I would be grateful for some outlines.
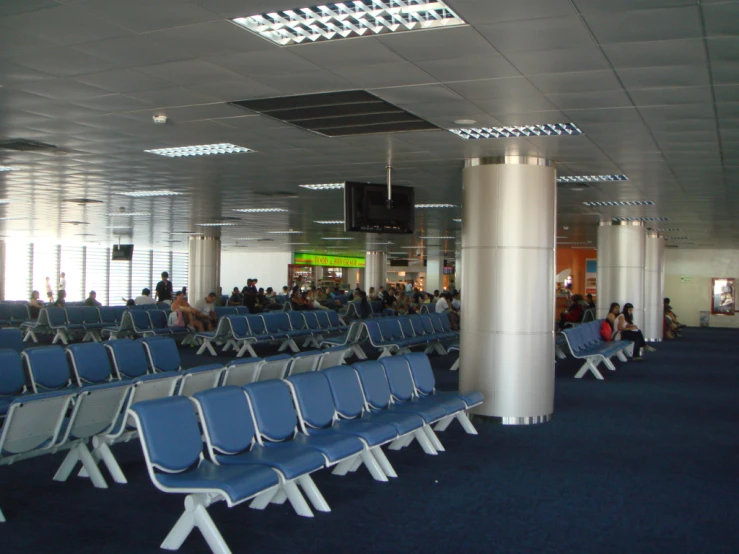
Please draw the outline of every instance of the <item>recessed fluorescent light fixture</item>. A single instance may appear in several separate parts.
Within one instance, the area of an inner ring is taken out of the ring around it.
[[[674,241],[678,241],[689,240],[689,237],[685,236],[677,236],[673,237],[666,237],[667,240]]]
[[[457,223],[461,223],[462,221],[462,219],[453,219],[452,221]]]
[[[233,211],[237,212],[246,213],[271,213],[288,212],[288,209],[278,208],[247,208],[245,209],[234,209]]]
[[[477,122],[476,121],[471,119],[456,119],[458,120],[454,120],[454,123],[458,125],[473,125]]]
[[[351,237],[321,237],[323,241],[324,240],[355,240]]]
[[[558,123],[554,124],[549,124],[525,126],[497,127],[475,128],[468,128],[450,129],[451,132],[466,140],[481,139],[491,139],[521,137],[554,136],[580,135],[584,133],[573,123]]]
[[[112,217],[124,217],[151,216],[151,213],[145,212],[115,212],[106,214],[107,216]]]
[[[233,22],[258,35],[280,46],[284,46],[419,30],[459,26],[467,24],[441,0],[356,0],[349,2],[328,4],[267,13],[245,17],[233,18]]]
[[[121,230],[132,229],[132,227],[130,226],[105,226],[102,228],[112,230]]]
[[[682,229],[676,228],[665,228],[663,229],[657,229],[654,231],[659,232],[678,232]]]
[[[659,221],[669,221],[669,218],[663,217],[614,217],[612,221],[630,221],[628,222],[635,221],[648,222]]]
[[[418,249],[423,248],[423,245],[418,245],[416,246],[403,246],[400,248],[407,249]]]
[[[616,174],[612,175],[591,175],[569,176],[561,176],[557,178],[557,182],[562,183],[582,183],[597,182],[620,181],[627,181],[629,180],[627,176],[622,174]]]
[[[428,236],[424,237],[421,237],[421,240],[450,240],[456,238],[453,236]]]
[[[569,237],[565,236],[557,236],[556,238],[557,240],[562,239],[566,239]]]
[[[199,145],[180,147],[156,149],[145,150],[145,152],[173,158],[182,157],[200,156],[224,154],[250,153],[255,151],[248,148],[238,146],[228,143],[218,143],[220,144]]]
[[[305,242],[287,242],[286,245],[306,245],[311,243]]]
[[[556,244],[561,245],[587,245],[592,244],[592,241],[588,241],[586,242],[559,242]]]
[[[340,190],[344,189],[344,183],[329,183],[325,184],[302,184],[298,186],[300,187],[312,190]]]
[[[370,242],[366,243],[367,246],[384,245],[392,245],[395,243],[388,241],[386,242]]]
[[[25,220],[28,218],[24,217],[2,217],[1,219],[0,217],[0,221],[8,221],[21,220]]]
[[[317,224],[328,225],[343,225],[345,222],[342,220],[318,220],[313,222]]]
[[[584,206],[597,207],[625,206],[655,206],[654,202],[650,201],[594,201],[590,202],[583,202]]]
[[[235,238],[232,240],[241,241],[271,241],[274,239],[269,239],[257,237],[243,237],[239,238]]]
[[[174,196],[181,195],[184,193],[168,190],[153,190],[149,191],[139,191],[121,192],[116,194],[131,197],[155,197]]]
[[[0,165],[0,172],[8,172],[17,170],[17,168],[9,166],[4,166]]]
[[[304,233],[301,231],[291,230],[288,230],[284,231],[268,231],[267,234],[283,234],[287,235],[292,234],[300,234]]]
[[[457,205],[449,204],[417,204],[416,203],[415,208],[419,209],[438,208],[455,208],[456,206]]]
[[[196,226],[211,227],[237,226],[236,225],[238,224],[234,223],[214,222],[210,223],[205,223],[195,224]]]
[[[2,205],[9,204],[11,202],[7,199],[0,199],[0,205]]]
[[[172,236],[200,236],[203,234],[200,232],[173,232],[169,234]]]

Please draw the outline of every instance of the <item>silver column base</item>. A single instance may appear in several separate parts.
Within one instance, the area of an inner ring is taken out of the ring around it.
[[[662,342],[663,339],[661,338],[645,338],[645,342]]]
[[[550,422],[552,418],[552,414],[537,416],[515,417],[502,417],[490,416],[475,414],[473,418],[506,425],[532,425]]]

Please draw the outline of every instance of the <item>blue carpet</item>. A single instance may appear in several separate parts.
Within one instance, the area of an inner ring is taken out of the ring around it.
[[[644,363],[618,364],[615,374],[605,370],[606,382],[571,379],[580,364],[572,360],[557,362],[555,417],[550,424],[531,427],[506,427],[478,421],[479,437],[465,435],[456,423],[439,436],[448,451],[434,458],[423,454],[418,446],[388,454],[400,477],[388,483],[375,483],[364,469],[341,478],[322,471],[314,477],[333,511],[310,520],[297,517],[287,505],[269,507],[263,512],[215,504],[210,512],[234,553],[323,553],[359,550],[378,552],[537,552],[633,553],[638,552],[739,552],[737,488],[739,391],[738,331],[689,329],[682,340],[658,345],[659,352],[646,354]],[[148,480],[137,442],[115,448],[130,484],[98,491],[82,478],[59,484],[51,480],[62,455],[35,459],[0,469],[0,504],[9,522],[0,525],[0,553],[153,553],[182,511],[182,498],[157,491]],[[450,366],[455,357],[433,358],[440,388],[456,388],[457,375],[442,369]],[[196,533],[183,545],[182,553],[208,552],[205,541]],[[212,361],[187,350],[182,354],[187,367]]]

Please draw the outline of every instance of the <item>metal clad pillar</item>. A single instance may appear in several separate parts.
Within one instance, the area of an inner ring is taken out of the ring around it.
[[[645,317],[643,331],[645,339],[652,342],[659,342],[663,339],[664,299],[664,240],[657,232],[651,231],[646,236],[644,285],[645,307]]]
[[[528,424],[548,421],[553,413],[554,381],[555,228],[556,222],[556,173],[549,160],[534,157],[509,156],[502,158],[468,159],[463,175],[463,211],[462,248],[464,264],[461,287],[467,300],[461,312],[460,387],[462,391],[480,390],[485,396],[485,403],[474,411],[478,414],[498,418],[505,424]],[[469,291],[474,291],[474,301],[470,300]]]
[[[374,287],[376,292],[381,287],[386,287],[386,259],[384,251],[366,251],[365,268],[365,281],[366,279],[365,290],[369,291],[370,287]]]
[[[644,329],[645,317],[644,288],[646,229],[642,222],[623,222],[619,224],[606,221],[600,223],[598,230],[598,254],[597,277],[598,294],[597,313],[599,319],[604,319],[607,315],[611,302],[618,302],[622,308],[625,303],[633,304],[634,322],[640,329]]]
[[[432,247],[427,247],[426,266],[426,270],[425,291],[432,293],[436,290],[443,291],[443,272],[444,266],[443,253],[439,247],[430,246]]]
[[[208,293],[213,292],[219,294],[221,251],[220,236],[190,236],[189,243],[188,297],[191,304],[205,297]]]

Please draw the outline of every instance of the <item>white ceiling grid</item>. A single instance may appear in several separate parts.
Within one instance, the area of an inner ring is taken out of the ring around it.
[[[469,26],[279,47],[231,23],[228,18],[299,7],[294,0],[3,0],[0,4],[0,139],[23,138],[56,145],[61,153],[25,153],[0,150],[0,164],[18,169],[0,173],[0,197],[11,202],[0,206],[0,234],[7,237],[74,241],[81,228],[62,221],[86,221],[87,242],[106,244],[117,240],[116,219],[104,215],[120,209],[154,214],[136,218],[130,240],[143,247],[166,248],[172,232],[197,230],[197,225],[235,216],[237,225],[222,230],[225,243],[256,249],[333,249],[324,236],[342,237],[344,233],[312,222],[342,218],[342,192],[306,190],[297,185],[352,180],[383,181],[387,160],[392,160],[395,183],[416,186],[418,202],[461,204],[461,170],[464,158],[512,153],[538,154],[557,160],[559,175],[627,174],[629,181],[559,186],[559,222],[571,242],[593,240],[600,217],[664,217],[697,247],[735,247],[739,228],[739,1],[650,0],[447,0],[448,4]],[[455,119],[474,119],[476,128],[573,122],[586,134],[577,136],[465,141],[446,131],[326,138],[226,104],[237,100],[362,88],[445,129],[456,128]],[[391,250],[420,243],[419,236],[459,236],[461,209],[418,211],[416,236],[392,238]],[[148,154],[143,150],[227,142],[252,149],[255,153],[172,160]],[[181,197],[125,199],[115,192],[158,189],[178,191]],[[587,208],[582,202],[652,200],[656,206]],[[378,236],[353,235],[344,253],[362,252]],[[277,207],[291,210],[282,214],[243,214],[233,208]],[[63,200],[90,197],[103,203],[80,206]],[[153,114],[167,114],[167,125],[153,125]],[[290,229],[303,231],[302,235],[266,234]],[[271,238],[240,244],[237,237]],[[453,252],[454,240],[443,246]]]

